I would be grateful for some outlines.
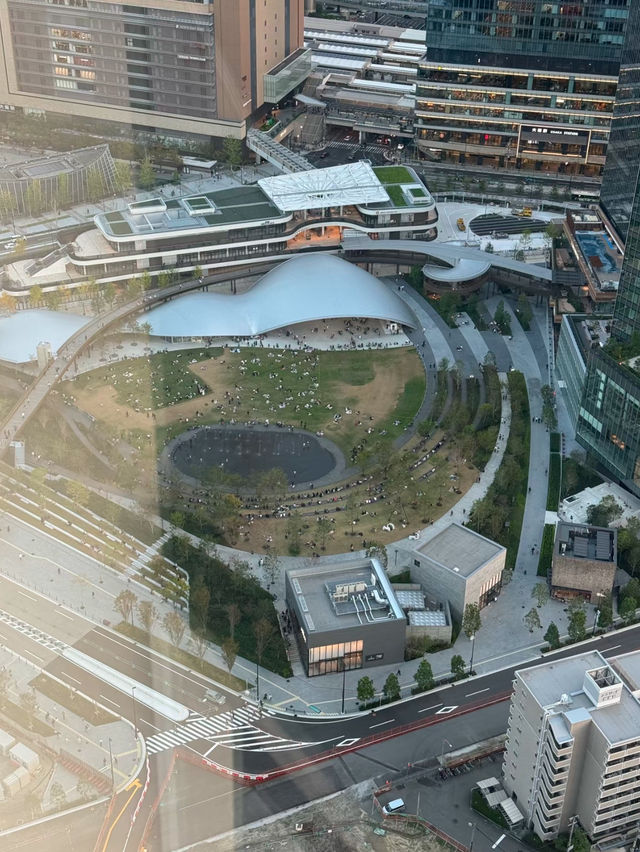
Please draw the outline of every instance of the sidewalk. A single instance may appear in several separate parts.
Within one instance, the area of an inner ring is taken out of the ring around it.
[[[115,719],[111,722],[99,725],[92,725],[79,715],[60,705],[36,689],[35,694],[38,708],[37,718],[55,729],[55,734],[46,738],[27,732],[17,735],[19,741],[32,748],[44,757],[48,754],[40,749],[39,742],[58,755],[66,755],[61,762],[56,762],[54,770],[45,788],[41,788],[43,813],[52,808],[50,796],[51,787],[56,781],[62,784],[68,805],[83,802],[81,777],[64,766],[74,759],[89,767],[105,779],[104,789],[100,791],[91,785],[96,797],[109,790],[113,781],[116,787],[122,786],[131,776],[138,763],[139,750],[132,727],[128,722]],[[9,700],[20,705],[20,696],[33,690],[28,684],[41,672],[36,665],[3,647],[0,651],[0,665],[9,672],[11,679],[8,691]]]

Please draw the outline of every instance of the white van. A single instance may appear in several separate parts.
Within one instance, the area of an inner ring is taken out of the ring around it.
[[[390,814],[401,811],[405,810],[405,804],[402,798],[398,798],[393,800],[383,807],[383,812],[386,814]]]

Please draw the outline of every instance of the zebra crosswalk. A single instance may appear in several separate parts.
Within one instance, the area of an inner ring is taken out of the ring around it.
[[[204,716],[197,714],[191,714],[185,723],[170,730],[157,733],[145,739],[147,752],[151,755],[199,740],[206,740],[212,744],[210,751],[219,745],[238,750],[259,751],[281,750],[301,747],[307,744],[281,738],[264,731],[251,723],[261,717],[256,707],[246,705],[214,716]]]

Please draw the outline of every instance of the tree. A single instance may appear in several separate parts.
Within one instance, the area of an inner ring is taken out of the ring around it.
[[[571,642],[580,642],[586,638],[586,613],[583,607],[582,608],[574,607],[573,610],[570,606],[569,611],[568,635]]]
[[[417,431],[420,437],[428,437],[431,433],[435,425],[433,419],[426,419],[419,422],[417,426]]]
[[[496,323],[501,334],[506,335],[511,335],[511,325],[509,313],[507,312],[503,299],[498,304],[494,316],[494,320]]]
[[[15,313],[17,305],[16,297],[9,293],[4,290],[0,295],[0,312],[5,313],[11,314]]]
[[[637,600],[633,597],[629,596],[625,596],[622,601],[619,608],[619,614],[623,621],[627,624],[631,622],[635,616],[638,605]]]
[[[71,203],[70,182],[68,173],[62,172],[57,176],[55,195],[55,202],[58,209],[65,208]]]
[[[274,632],[274,626],[270,621],[263,617],[258,619],[255,623],[253,629],[254,635],[256,642],[256,652],[259,665],[260,663],[265,649],[272,637]]]
[[[495,248],[491,242],[487,242],[484,248],[485,252],[493,254],[495,252]]]
[[[27,241],[26,237],[22,236],[17,239],[13,254],[17,257],[22,256],[25,252],[27,248]]]
[[[534,606],[530,611],[526,613],[524,617],[524,621],[530,632],[532,633],[534,629],[538,629],[542,627],[539,615],[537,610]]]
[[[0,219],[4,222],[9,221],[12,217],[13,212],[15,208],[15,199],[12,193],[7,190],[0,190]]]
[[[390,673],[385,681],[383,688],[383,693],[386,699],[390,701],[394,701],[400,698],[401,694],[401,690],[399,680],[397,674],[393,673]]]
[[[93,166],[87,173],[87,195],[90,202],[95,203],[104,197],[105,193],[105,181],[102,173],[99,168]]]
[[[587,523],[596,526],[608,527],[611,523],[623,514],[623,509],[612,495],[606,495],[599,503],[588,506],[586,515],[587,519]]]
[[[544,635],[544,639],[549,645],[551,649],[557,649],[560,645],[560,638],[559,631],[557,625],[553,622],[551,622],[548,627]]]
[[[600,599],[599,608],[598,606],[599,613],[597,621],[597,626],[607,631],[613,624],[613,604],[610,592]]]
[[[435,686],[435,681],[433,675],[432,667],[429,661],[424,658],[419,665],[415,675],[415,680],[420,691],[426,691],[431,689]]]
[[[54,810],[62,810],[67,803],[67,800],[65,792],[60,782],[55,781],[51,785],[49,793],[52,806],[53,806]]]
[[[640,518],[632,517],[627,522],[625,526],[620,528],[618,532],[618,547],[619,565],[625,570],[633,576],[637,573],[640,568]],[[640,600],[640,587],[633,595],[638,600]]]
[[[57,311],[60,306],[61,300],[62,299],[61,294],[57,287],[52,289],[47,290],[44,295],[44,301],[47,308],[52,311]]]
[[[477,633],[481,626],[481,620],[479,608],[476,603],[470,603],[465,606],[462,622],[462,630],[468,639],[469,639]]]
[[[30,216],[39,216],[43,211],[45,206],[41,183],[38,179],[30,182],[25,193],[25,205]]]
[[[150,159],[147,155],[141,162],[138,175],[138,184],[143,190],[151,190],[156,184],[156,175]]]
[[[152,602],[143,600],[138,603],[137,610],[139,620],[144,630],[149,634],[151,633],[154,625],[158,617],[158,612],[153,603]]]
[[[549,598],[549,591],[548,586],[546,582],[539,582],[532,588],[532,596],[536,599],[537,603],[536,605],[540,608],[546,604]]]
[[[130,618],[133,626],[133,612],[137,601],[137,597],[134,592],[128,589],[126,589],[119,592],[114,601],[114,607],[126,623]]]
[[[223,151],[222,155],[224,160],[230,167],[232,171],[239,167],[242,163],[243,156],[242,149],[242,141],[231,136],[227,136],[223,141]]]
[[[130,163],[122,160],[117,160],[115,163],[115,168],[114,179],[116,192],[120,195],[125,195],[131,189],[133,182]]]
[[[465,677],[466,671],[466,665],[464,660],[460,654],[454,654],[451,659],[451,671],[454,676],[454,680],[459,680]]]
[[[557,418],[555,408],[556,403],[555,396],[555,392],[551,386],[544,384],[541,389],[541,393],[543,404],[543,414],[542,412],[543,421],[549,430],[553,430],[557,428]]]
[[[110,307],[112,307],[116,297],[117,293],[115,285],[112,281],[108,281],[101,290],[101,296]]]
[[[331,521],[327,518],[321,515],[317,520],[317,530],[320,543],[320,548],[324,551],[326,548],[326,543],[327,537],[332,528]]]
[[[191,638],[191,642],[194,647],[195,652],[201,663],[205,655],[208,645],[208,640],[206,631],[200,628],[196,628],[192,633]]]
[[[179,648],[185,633],[186,626],[182,617],[176,611],[172,611],[165,614],[163,621],[163,625],[171,640],[175,647]]]
[[[270,585],[275,585],[280,577],[281,573],[281,564],[278,556],[274,553],[267,553],[264,558],[263,566]]]
[[[236,628],[241,616],[241,610],[237,603],[231,603],[227,605],[226,609],[229,625],[229,631],[231,638],[234,638]]]
[[[529,330],[531,321],[533,317],[531,305],[524,292],[521,292],[518,299],[516,311],[522,326],[525,330]]]
[[[375,694],[375,690],[373,682],[369,676],[364,676],[358,680],[357,687],[357,698],[359,702],[366,703],[374,699]]]
[[[200,580],[192,590],[190,603],[191,611],[197,620],[199,627],[204,631],[207,627],[209,618],[210,590],[208,586],[204,581]]]
[[[238,653],[239,647],[238,642],[231,637],[226,638],[221,645],[222,658],[230,674],[234,664]]]

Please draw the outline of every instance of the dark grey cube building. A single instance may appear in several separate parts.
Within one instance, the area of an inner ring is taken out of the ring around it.
[[[406,619],[382,566],[376,559],[367,558],[338,564],[286,571],[286,598],[303,663],[310,676],[404,661]]]

